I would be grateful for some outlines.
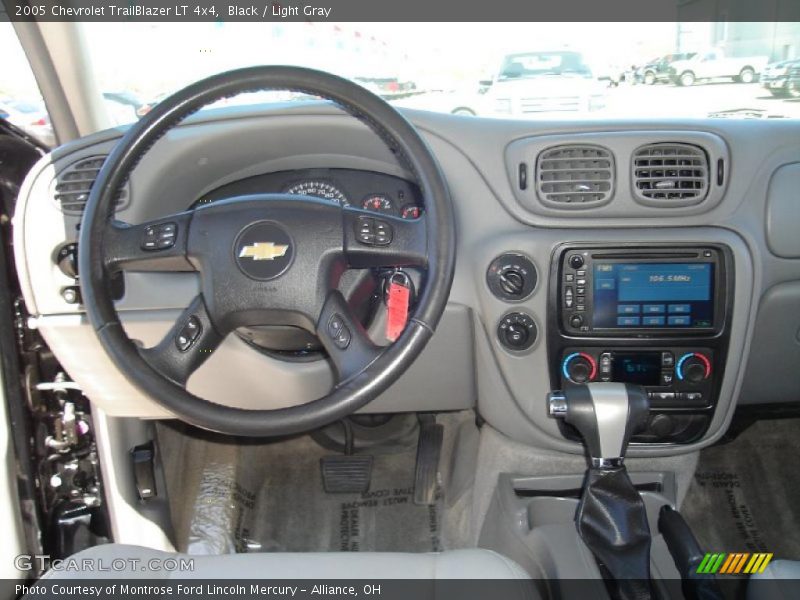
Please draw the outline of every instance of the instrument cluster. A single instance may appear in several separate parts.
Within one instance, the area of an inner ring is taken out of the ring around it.
[[[354,206],[376,213],[401,217],[405,219],[415,219],[420,217],[423,211],[421,195],[416,185],[401,178],[377,172],[351,169],[334,169],[318,168],[276,172],[252,177],[227,184],[205,195],[194,203],[194,207],[241,195],[261,193],[284,193],[316,197],[345,206]]]

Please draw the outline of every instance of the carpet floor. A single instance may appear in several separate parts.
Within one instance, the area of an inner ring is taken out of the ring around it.
[[[796,467],[800,454],[800,419],[759,420],[731,442],[701,450],[697,471],[681,510],[706,552],[773,552],[777,558],[800,560],[800,470]]]
[[[196,554],[215,554],[237,552],[289,552],[374,551],[431,552],[451,547],[442,534],[444,511],[448,510],[440,487],[435,504],[427,507],[413,503],[416,454],[416,434],[410,439],[375,452],[371,483],[368,493],[325,493],[319,459],[336,453],[305,436],[271,442],[246,443],[222,436],[189,435],[174,426],[159,425],[159,445],[166,476],[177,546],[180,551]],[[446,469],[449,458],[452,435],[447,434],[440,464]]]

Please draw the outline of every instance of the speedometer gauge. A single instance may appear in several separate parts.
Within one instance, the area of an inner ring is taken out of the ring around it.
[[[287,188],[285,192],[289,194],[293,194],[310,196],[332,201],[344,206],[349,206],[349,201],[343,192],[332,184],[322,181],[307,180],[294,184]]]

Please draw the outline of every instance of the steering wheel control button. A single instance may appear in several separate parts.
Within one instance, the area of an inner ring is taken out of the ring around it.
[[[331,338],[335,339],[339,334],[345,326],[342,316],[337,313],[337,314],[332,315],[328,323],[328,332]]]
[[[268,221],[260,221],[249,225],[241,231],[234,245],[234,257],[239,268],[247,276],[256,280],[266,281],[280,277],[290,266],[294,256],[294,245],[288,233],[276,223]]]
[[[375,222],[375,245],[386,245],[390,244],[393,238],[393,231],[388,222],[376,219]]]
[[[177,334],[175,340],[177,349],[183,352],[187,351],[199,337],[202,331],[202,327],[199,320],[196,316],[191,316]]]
[[[142,249],[151,251],[172,248],[175,244],[177,236],[177,224],[173,222],[169,222],[149,226],[145,228],[141,246]]]
[[[369,217],[359,217],[355,225],[357,241],[365,245],[378,246],[382,246],[389,245],[393,238],[393,229],[389,223],[380,219]]]
[[[498,325],[497,333],[500,343],[507,349],[518,352],[527,350],[533,345],[536,339],[538,332],[536,324],[532,317],[524,313],[515,313],[507,314]]]
[[[341,328],[337,334],[332,337],[335,345],[341,350],[345,350],[350,344],[352,337],[351,333],[348,327],[343,324]]]
[[[487,284],[493,294],[499,299],[511,302],[523,300],[532,294],[537,284],[537,271],[531,260],[522,254],[514,253],[505,253],[494,259],[487,270]]]

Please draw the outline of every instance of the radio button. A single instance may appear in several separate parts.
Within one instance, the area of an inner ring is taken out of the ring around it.
[[[564,297],[564,304],[566,308],[572,308],[574,301],[573,293],[573,289],[571,286],[567,286],[565,290]]]
[[[644,326],[653,327],[659,327],[664,326],[666,321],[664,316],[644,316],[642,321]]]
[[[585,287],[577,287],[576,289],[576,293],[579,295],[584,295],[585,293]]]
[[[577,279],[575,283],[579,286],[585,286],[586,282],[586,279]]]
[[[665,313],[665,305],[661,304],[644,304],[642,309],[643,313],[648,314],[661,314]]]
[[[703,396],[702,392],[684,392],[680,394],[680,400],[691,403],[696,404],[703,404],[704,402]]]
[[[568,282],[573,282],[575,278],[575,275],[570,273],[565,275],[565,281]]]
[[[585,277],[586,275],[586,271],[584,270],[580,270],[576,272],[576,273],[578,277]]]
[[[670,402],[676,400],[676,394],[673,392],[649,392],[648,397],[652,400],[656,402]]]
[[[618,314],[640,314],[640,305],[632,304],[619,304],[617,307]]]
[[[601,375],[605,375],[610,374],[611,370],[611,353],[604,353],[600,355],[599,364],[599,370]]]
[[[668,313],[673,314],[689,314],[691,311],[691,304],[669,304],[668,307]]]
[[[691,320],[689,316],[669,316],[668,319],[668,325],[673,326],[691,326]]]
[[[617,317],[617,325],[622,327],[633,326],[639,326],[640,322],[640,317],[636,316],[627,316],[623,317]]]

